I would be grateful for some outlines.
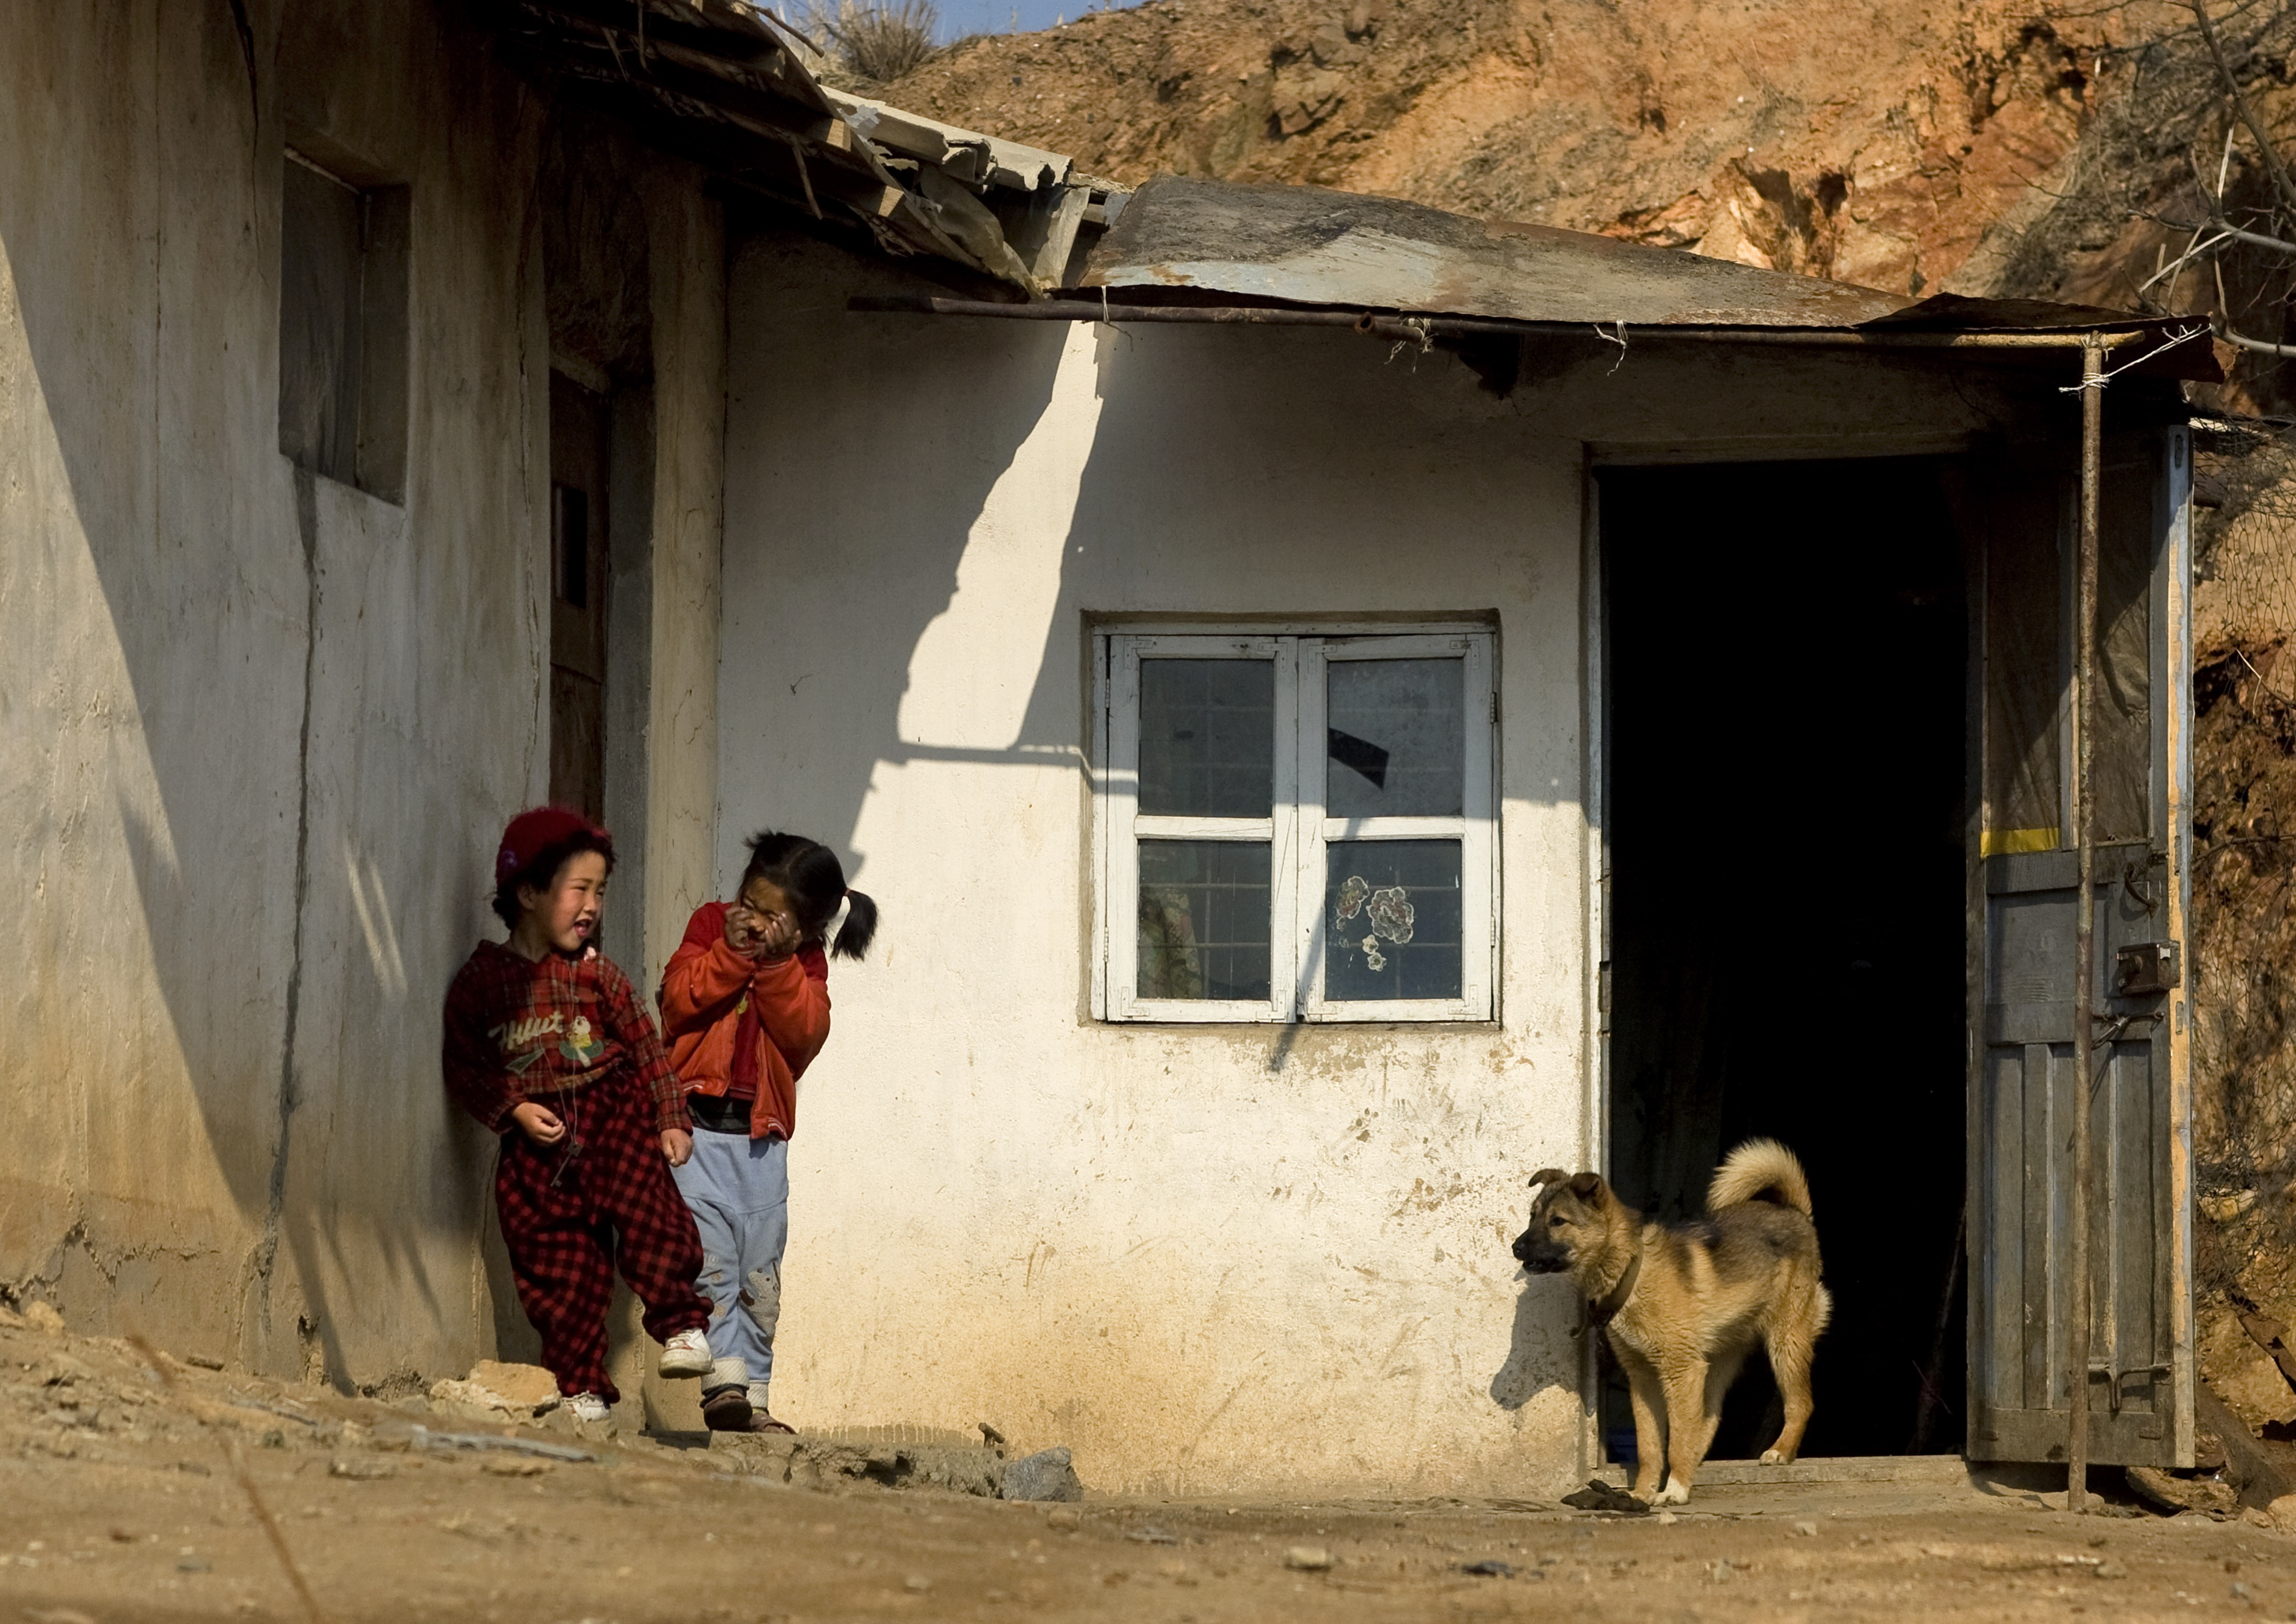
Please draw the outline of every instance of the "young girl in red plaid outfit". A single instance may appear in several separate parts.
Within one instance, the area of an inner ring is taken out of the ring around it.
[[[609,834],[573,811],[550,807],[522,813],[506,829],[497,856],[495,910],[511,930],[507,943],[480,943],[452,982],[446,1002],[443,1069],[448,1092],[483,1125],[504,1136],[496,1177],[496,1201],[521,1303],[542,1339],[542,1357],[578,1418],[603,1419],[619,1395],[605,1369],[607,1310],[616,1263],[644,1308],[644,1329],[664,1345],[660,1367],[664,1376],[699,1377],[712,1366],[704,1333],[711,1310],[694,1285],[703,1260],[695,1224],[670,1175],[691,1154],[691,1125],[681,1087],[651,1021],[623,975],[594,945],[614,852]]]

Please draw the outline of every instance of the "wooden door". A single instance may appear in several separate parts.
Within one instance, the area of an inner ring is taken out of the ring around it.
[[[607,563],[607,398],[554,371],[551,377],[551,566],[552,571],[550,800],[581,810],[596,821],[604,816],[603,742]]]
[[[2089,1458],[2097,1464],[2190,1464],[2194,1447],[2189,1056],[2183,964],[2164,974],[2162,942],[2181,960],[2189,896],[2189,443],[2178,428],[2112,441],[2103,491],[2095,701],[2095,1031],[2074,1033],[2077,857],[2070,800],[2074,485],[2061,470],[1995,474],[1988,483],[1982,567],[1981,777],[1970,1103],[1969,1455],[1977,1460],[2063,1460],[2070,1410],[2070,1201],[2073,1112],[2086,1108],[2091,1121]]]

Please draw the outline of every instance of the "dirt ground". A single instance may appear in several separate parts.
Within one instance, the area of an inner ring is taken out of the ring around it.
[[[324,1619],[636,1624],[637,1620],[1085,1618],[1179,1624],[1554,1617],[1606,1620],[2149,1618],[2243,1615],[2296,1620],[2296,1539],[2248,1520],[2136,1513],[2076,1520],[2031,1489],[1939,1481],[1706,1489],[1678,1513],[1626,1519],[1532,1502],[1185,1503],[1092,1497],[1078,1506],[1016,1504],[836,1476],[823,1489],[767,1482],[705,1440],[578,1438],[570,1427],[485,1428],[431,1413],[419,1398],[390,1405],[145,1357],[127,1342],[0,1327],[0,1620],[54,1624],[113,1620],[307,1618],[241,1479],[245,1472]],[[486,1449],[441,1446],[450,1431],[496,1440]]]

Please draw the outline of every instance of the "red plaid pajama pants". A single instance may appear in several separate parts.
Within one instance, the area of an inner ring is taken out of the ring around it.
[[[569,1136],[555,1145],[537,1145],[514,1126],[504,1136],[496,1181],[497,1209],[521,1304],[542,1340],[541,1361],[567,1395],[592,1391],[614,1403],[620,1395],[606,1372],[607,1315],[616,1266],[644,1307],[644,1327],[656,1341],[709,1324],[709,1305],[695,1288],[704,1260],[693,1215],[677,1191],[660,1150],[653,1103],[637,1085],[619,1075],[572,1095],[547,1095],[540,1100],[568,1123]]]

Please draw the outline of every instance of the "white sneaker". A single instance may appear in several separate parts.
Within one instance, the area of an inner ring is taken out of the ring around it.
[[[565,1400],[568,1412],[576,1421],[595,1423],[610,1419],[611,1408],[602,1396],[594,1392],[584,1392],[573,1395]]]
[[[689,1329],[673,1334],[663,1345],[659,1367],[661,1376],[674,1378],[695,1378],[709,1374],[713,1367],[714,1361],[707,1344],[704,1333],[699,1329]]]

